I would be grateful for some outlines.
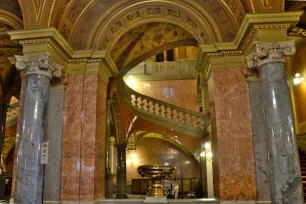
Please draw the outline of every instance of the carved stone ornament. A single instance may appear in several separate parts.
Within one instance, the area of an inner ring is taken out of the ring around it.
[[[42,54],[44,55],[34,56],[21,56],[15,55],[16,59],[16,69],[25,73],[25,75],[36,73],[34,74],[40,74],[48,76],[51,78],[53,77],[58,78],[62,77],[62,70],[63,66],[60,65],[55,63],[53,59],[49,56],[46,54]]]
[[[277,61],[284,62],[286,56],[292,56],[294,55],[296,51],[295,44],[294,40],[290,41],[273,43],[261,42],[255,42],[255,46],[252,52],[246,57],[247,65],[250,68],[257,68],[263,64]]]

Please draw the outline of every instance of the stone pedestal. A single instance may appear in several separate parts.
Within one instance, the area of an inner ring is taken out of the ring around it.
[[[47,55],[42,55],[40,56],[16,56],[17,59],[16,68],[24,72],[26,76],[26,86],[25,91],[24,106],[21,119],[21,123],[19,143],[17,158],[18,163],[17,166],[17,173],[15,198],[15,202],[21,204],[42,204],[43,192],[44,166],[40,162],[40,146],[44,139],[45,129],[44,131],[45,120],[48,102],[50,82],[52,76],[61,76],[60,67],[53,62]]]
[[[166,196],[162,197],[148,197],[148,195],[144,201],[144,203],[153,204],[166,203],[166,204],[168,203],[167,198]]]
[[[248,57],[248,66],[251,68],[258,68],[261,82],[262,84],[263,104],[268,134],[267,140],[269,156],[269,161],[270,185],[273,204],[303,204],[304,200],[298,152],[294,128],[294,122],[288,84],[286,74],[286,66],[284,62],[286,56],[293,56],[295,53],[295,48],[294,41],[287,41],[289,42],[270,43],[256,42],[254,51]]]

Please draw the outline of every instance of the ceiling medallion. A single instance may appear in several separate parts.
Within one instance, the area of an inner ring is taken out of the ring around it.
[[[176,11],[177,10],[168,9],[168,14],[173,16],[176,17],[180,17],[180,12]]]
[[[197,28],[197,24],[189,17],[187,15],[187,23],[192,26],[192,27]]]
[[[117,23],[112,26],[111,30],[113,33],[117,32],[122,25],[120,21],[117,22]]]
[[[127,19],[131,21],[132,20],[136,19],[136,18],[140,17],[140,11],[135,11],[137,12],[129,13],[131,14],[127,15]]]
[[[105,38],[102,44],[102,49],[106,49],[109,42],[108,38]]]
[[[160,8],[148,8],[147,11],[149,14],[160,14],[161,13]]]

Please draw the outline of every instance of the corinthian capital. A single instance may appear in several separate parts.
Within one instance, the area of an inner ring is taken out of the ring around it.
[[[62,68],[64,68],[60,65],[55,63],[53,59],[49,56],[46,54],[42,54],[44,55],[34,56],[20,56],[16,55],[16,69],[20,71],[25,72],[26,75],[35,73],[37,74],[41,74],[51,77],[60,78],[62,75]]]
[[[295,46],[295,42],[292,40],[293,41],[279,42],[275,43],[259,42],[255,42],[255,46],[252,52],[246,58],[248,67],[251,68],[257,68],[263,64],[277,61],[284,62],[286,56],[292,56],[295,54],[296,50]]]

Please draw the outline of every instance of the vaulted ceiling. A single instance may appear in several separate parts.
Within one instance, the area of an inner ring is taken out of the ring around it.
[[[87,49],[91,48],[112,50],[116,41],[131,29],[150,22],[165,22],[189,29],[190,32],[199,43],[208,43],[232,41],[246,13],[267,12],[277,12],[284,11],[284,0],[264,0],[260,1],[256,0],[157,0],[153,1],[137,0],[19,0],[23,13],[24,25],[26,29],[31,28],[56,27],[71,44],[76,49]]]
[[[144,0],[8,0],[0,0],[0,31],[4,31],[0,35],[1,39],[6,39],[5,35],[1,35],[7,30],[16,29],[31,29],[51,27],[56,27],[73,48],[77,50],[88,49],[105,49],[123,66],[130,66],[138,62],[141,55],[148,54],[146,50],[144,54],[140,48],[159,50],[155,47],[169,46],[170,42],[178,42],[184,40],[192,44],[212,44],[220,42],[227,42],[233,40],[244,18],[245,14],[250,13],[281,12],[288,10],[300,10],[306,7],[298,3],[289,3],[282,0],[169,0],[156,0],[152,1]],[[158,34],[153,37],[158,37],[160,33],[166,33],[164,25],[171,27],[172,36],[165,41],[159,42],[154,40],[144,45],[144,40],[150,37],[146,34],[152,29]],[[5,45],[9,42],[0,41],[0,48],[3,43],[2,56],[6,58],[10,52],[7,48],[11,48],[15,49],[13,55],[20,52],[21,46],[10,42],[9,46]],[[9,71],[1,71],[1,82],[7,78]],[[126,46],[134,47],[131,51],[131,55],[124,55],[127,51]],[[123,61],[118,60],[121,56],[125,56]],[[173,33],[179,34],[173,38]],[[135,40],[139,42],[136,45]]]

